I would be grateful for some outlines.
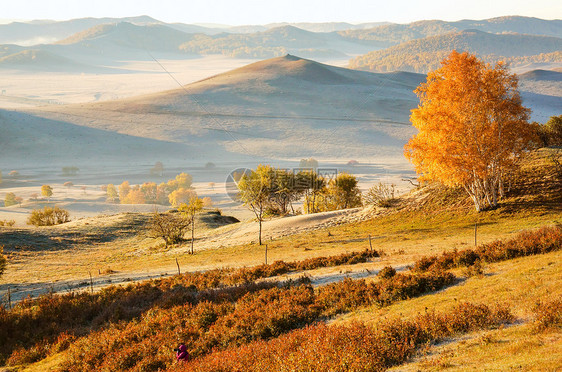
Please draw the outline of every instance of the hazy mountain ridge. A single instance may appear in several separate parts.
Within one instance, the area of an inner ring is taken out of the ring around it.
[[[179,45],[193,36],[167,26],[158,24],[142,25],[136,25],[126,22],[119,23],[99,25],[76,34],[57,43],[57,45],[78,45],[90,48],[95,47],[99,49],[106,48],[112,46],[162,51],[179,52]]]
[[[532,32],[537,35],[562,35],[562,20],[544,20],[526,17],[503,17],[479,21],[467,20],[452,22],[430,20],[414,22],[409,24],[385,24],[366,29],[374,24],[351,25],[344,22],[318,23],[284,23],[259,26],[209,27],[176,23],[168,24],[146,16],[119,19],[107,18],[87,18],[61,22],[37,22],[0,25],[0,31],[5,30],[3,41],[14,35],[13,29],[28,28],[20,36],[49,38],[66,34],[54,44],[42,44],[27,48],[14,45],[0,45],[0,56],[7,57],[14,53],[13,59],[23,50],[43,51],[70,60],[81,67],[74,70],[81,72],[93,72],[93,67],[117,65],[123,60],[151,60],[150,52],[170,53],[172,58],[205,55],[223,55],[231,57],[261,59],[281,56],[290,53],[313,59],[332,60],[345,60],[351,55],[370,53],[355,60],[350,65],[359,68],[373,68],[371,60],[389,53],[406,53],[401,49],[404,45],[376,54],[377,49],[407,41],[413,41],[405,47],[416,49],[427,47],[412,61],[393,62],[383,61],[384,68],[374,68],[378,71],[400,69],[402,65],[409,71],[427,72],[427,68],[416,66],[428,63],[435,67],[433,60],[443,58],[442,48],[468,48],[473,47],[467,40],[459,40],[460,29],[470,28],[505,34],[486,37],[490,40],[480,42],[477,50],[484,48],[484,43],[490,41],[490,47],[479,54],[503,57],[528,57],[530,52],[522,49],[517,40],[507,47],[503,44],[511,32]],[[22,69],[50,71],[51,65],[40,65],[43,59],[34,59],[29,63],[22,65]],[[535,54],[551,53],[561,49],[545,48],[535,48]],[[442,37],[438,43],[427,36]],[[545,39],[537,39],[540,46],[544,46]],[[525,47],[533,47],[532,42],[527,42]],[[382,58],[398,59],[402,57],[395,56]],[[557,56],[546,56],[546,61]],[[501,43],[496,38],[504,36]],[[14,66],[0,65],[13,69]],[[518,34],[520,39],[526,36]],[[436,45],[442,43],[441,49]],[[340,31],[348,27],[352,29]]]
[[[426,73],[439,67],[442,60],[454,49],[460,52],[465,51],[472,53],[489,62],[496,62],[500,60],[507,60],[513,63],[522,63],[526,58],[543,54],[557,53],[562,50],[562,38],[520,34],[495,34],[474,30],[466,30],[459,32],[454,32],[443,35],[434,36],[413,40],[382,50],[374,51],[351,60],[349,66],[358,69],[383,72],[397,70]],[[517,60],[523,58],[522,62]]]
[[[0,44],[13,44],[32,45],[52,43],[68,37],[74,34],[98,25],[122,22],[128,22],[142,25],[162,22],[148,16],[140,16],[136,17],[112,18],[81,18],[64,21],[14,22],[0,25]]]
[[[454,32],[462,31],[468,29],[473,29],[490,33],[510,33],[527,34],[545,36],[562,37],[562,20],[544,20],[530,17],[512,16],[507,16],[482,20],[464,20],[453,22],[449,22],[438,20],[426,20],[418,21],[407,24],[394,24],[384,25],[370,29],[362,30],[354,30],[340,31],[339,34],[346,38],[375,43],[382,47],[388,47],[412,40]]]
[[[279,56],[291,53],[302,55],[342,56],[347,50],[359,48],[359,46],[334,45],[345,41],[335,33],[319,33],[307,31],[293,26],[281,26],[264,31],[254,33],[238,34],[198,35],[191,40],[181,45],[180,49],[187,52],[198,54],[221,54],[236,57],[266,58]]]

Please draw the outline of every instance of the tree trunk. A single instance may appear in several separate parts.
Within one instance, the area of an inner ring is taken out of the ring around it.
[[[192,220],[191,226],[192,224],[191,235],[191,253],[193,256],[194,252],[194,217]]]
[[[259,218],[259,244],[261,247],[262,243],[262,220],[263,219]]]

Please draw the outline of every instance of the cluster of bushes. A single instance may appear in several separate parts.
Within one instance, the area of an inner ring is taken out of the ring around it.
[[[48,346],[59,335],[66,332],[77,334],[85,327],[97,328],[109,322],[128,321],[138,316],[153,307],[168,308],[176,305],[188,303],[195,304],[202,301],[218,302],[223,301],[233,301],[247,293],[276,286],[277,282],[254,284],[250,278],[255,280],[280,274],[278,269],[280,265],[297,270],[336,265],[364,262],[370,257],[377,257],[376,251],[364,251],[343,254],[331,257],[322,257],[287,263],[279,261],[269,265],[260,265],[255,268],[225,269],[216,269],[203,272],[186,273],[181,275],[125,286],[111,286],[93,294],[86,292],[43,296],[36,299],[27,299],[20,302],[10,312],[0,306],[0,329],[8,338],[0,338],[0,343],[5,347],[0,353],[0,361],[8,355],[18,345],[38,343],[44,337]],[[47,354],[49,346],[35,348]]]
[[[63,209],[56,206],[53,208],[45,206],[43,210],[39,209],[33,210],[28,218],[27,222],[29,225],[40,226],[51,226],[68,222],[70,221],[70,215],[68,211]]]
[[[455,279],[451,273],[428,273],[416,275],[400,274],[379,283],[367,283],[363,280],[356,281],[349,279],[314,290],[310,284],[298,283],[247,293],[235,302],[200,302],[195,305],[187,303],[156,311],[152,310],[145,312],[139,320],[127,323],[113,324],[101,331],[92,333],[72,344],[67,352],[67,358],[62,371],[116,370],[139,370],[152,371],[170,366],[172,359],[171,349],[179,342],[185,342],[192,357],[197,358],[229,346],[246,344],[253,341],[271,339],[295,329],[304,327],[327,317],[363,306],[376,303],[381,305],[440,289]]]
[[[286,169],[277,168],[267,165],[260,165],[254,170],[245,173],[233,174],[233,178],[237,181],[240,200],[253,209],[258,207],[260,216],[264,214],[275,215],[284,215],[294,211],[293,203],[303,199],[303,212],[312,213],[357,207],[361,206],[361,193],[358,187],[358,181],[355,176],[345,173],[321,174],[315,168],[302,169],[297,172]]]
[[[444,252],[440,255],[431,256],[427,256],[415,262],[413,266],[413,271],[423,272],[429,270],[445,270],[460,267],[469,267],[477,264],[495,262],[532,255],[543,254],[562,249],[562,225],[556,225],[558,226],[546,227],[533,231],[522,232],[515,237],[511,239],[503,241],[499,240],[491,243],[481,245],[474,249],[455,250],[448,252]]]
[[[172,363],[172,349],[180,342],[187,343],[191,356],[213,363],[217,351],[262,340],[274,338],[298,328],[302,328],[337,314],[370,305],[385,306],[397,301],[442,289],[456,280],[452,274],[438,269],[476,262],[469,253],[455,255],[452,260],[441,261],[438,255],[427,264],[425,258],[417,262],[412,273],[400,274],[389,268],[382,269],[377,282],[347,279],[314,289],[306,279],[283,284],[265,281],[257,284],[249,279],[273,275],[290,268],[307,268],[329,263],[338,264],[365,259],[374,253],[367,251],[352,255],[312,259],[290,264],[278,262],[249,269],[222,269],[184,275],[121,287],[115,286],[106,288],[96,294],[74,293],[58,296],[54,295],[23,301],[10,311],[0,307],[0,342],[3,346],[0,356],[0,363],[9,359],[11,364],[25,363],[27,358],[37,360],[70,345],[63,371],[115,370],[138,370],[153,371],[169,367]],[[486,246],[503,248],[485,250],[488,257],[495,257],[496,261],[525,255],[546,253],[559,248],[562,241],[562,228],[555,227],[522,234],[504,243],[497,242]],[[438,323],[426,325],[429,329],[461,332],[479,324],[480,319],[498,319],[498,314],[474,306],[469,312],[454,316],[451,327]],[[412,329],[409,325],[402,331],[393,334],[391,346],[412,347],[417,344],[404,335]],[[560,324],[555,311],[545,311],[544,324]],[[378,360],[381,344],[367,354]],[[241,364],[241,371],[252,366]],[[204,366],[196,360],[192,366]],[[472,313],[482,317],[475,320]],[[26,354],[24,348],[34,351]],[[298,347],[297,343],[285,347]],[[242,349],[231,351],[236,354]],[[421,330],[414,330],[416,336]]]
[[[446,313],[427,312],[416,316],[413,320],[386,319],[371,327],[358,323],[348,326],[329,326],[321,324],[295,331],[269,341],[257,341],[238,347],[231,347],[226,350],[215,352],[186,364],[177,364],[168,370],[177,372],[232,371],[264,372],[285,371],[381,371],[402,363],[414,355],[416,349],[424,345],[437,342],[451,336],[477,330],[497,327],[514,320],[508,309],[497,306],[492,308],[482,305],[463,303]]]
[[[11,227],[15,225],[15,220],[0,220],[0,227],[5,226]]]
[[[360,252],[356,252],[344,253],[339,255],[327,257],[318,257],[292,262],[276,261],[271,264],[264,264],[248,268],[241,268],[234,271],[231,275],[229,281],[232,284],[251,282],[261,278],[276,276],[285,274],[289,272],[296,271],[310,270],[323,267],[338,266],[348,264],[354,264],[366,262],[371,258],[380,256],[376,250],[365,250]]]

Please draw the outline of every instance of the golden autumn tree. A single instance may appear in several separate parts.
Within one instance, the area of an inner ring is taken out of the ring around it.
[[[516,74],[509,74],[506,66],[501,62],[493,66],[484,63],[471,54],[453,51],[442,63],[442,67],[428,74],[426,82],[421,84],[415,91],[420,100],[420,105],[412,111],[410,119],[412,123],[419,131],[405,146],[405,155],[414,165],[421,180],[435,180],[450,186],[462,186],[468,193],[474,202],[477,211],[497,206],[498,200],[504,195],[504,183],[506,175],[515,169],[520,159],[535,142],[535,131],[533,125],[528,123],[528,119],[530,110],[522,106]]]
[[[192,192],[188,203],[184,203],[180,204],[178,210],[187,220],[191,226],[191,254],[194,254],[194,241],[195,219],[196,215],[203,209],[203,200],[199,198],[195,192]]]

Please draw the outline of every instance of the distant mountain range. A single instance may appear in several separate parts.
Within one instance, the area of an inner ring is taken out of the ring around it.
[[[511,16],[481,20],[464,20],[453,22],[449,22],[437,20],[427,20],[419,21],[407,24],[390,24],[368,29],[342,31],[338,33],[346,38],[352,39],[361,40],[367,43],[375,43],[381,47],[387,47],[406,42],[411,40],[420,39],[430,36],[436,36],[471,29],[491,33],[502,34],[509,33],[528,34],[546,36],[562,37],[562,20],[545,20],[529,17]]]
[[[435,62],[452,49],[469,50],[489,59],[510,57],[514,63],[531,63],[556,60],[557,54],[544,57],[533,57],[560,51],[559,41],[562,36],[562,20],[544,20],[535,18],[512,16],[477,21],[467,20],[452,22],[433,20],[404,24],[370,23],[355,25],[344,23],[288,23],[250,26],[207,26],[176,23],[168,24],[147,16],[125,18],[85,18],[60,22],[50,21],[22,23],[16,22],[0,26],[0,57],[10,57],[0,62],[0,68],[14,68],[14,64],[5,62],[18,58],[23,61],[27,55],[30,59],[21,65],[22,69],[52,71],[52,64],[42,63],[44,59],[64,58],[73,62],[76,71],[87,72],[100,66],[107,67],[124,60],[149,60],[151,52],[169,53],[171,58],[188,58],[197,56],[218,54],[238,58],[251,58],[260,59],[281,56],[289,53],[320,60],[345,60],[358,55],[364,55],[351,62],[351,67],[376,71],[403,69],[425,73],[435,66]]]
[[[161,22],[145,15],[138,17],[110,18],[86,18],[74,19],[66,21],[14,22],[0,25],[0,44],[15,44],[27,46],[54,43],[77,33],[99,25],[123,22],[128,22],[140,25],[152,24]]]
[[[522,34],[495,34],[474,30],[467,30],[459,32],[452,32],[441,35],[427,37],[410,41],[382,50],[374,51],[356,58],[349,62],[351,68],[381,72],[398,70],[422,73],[426,73],[439,67],[442,60],[454,49],[460,52],[465,51],[475,54],[486,61],[493,62],[504,60],[511,63],[514,67],[519,64],[533,62],[562,62],[560,55],[562,48],[562,38]]]

